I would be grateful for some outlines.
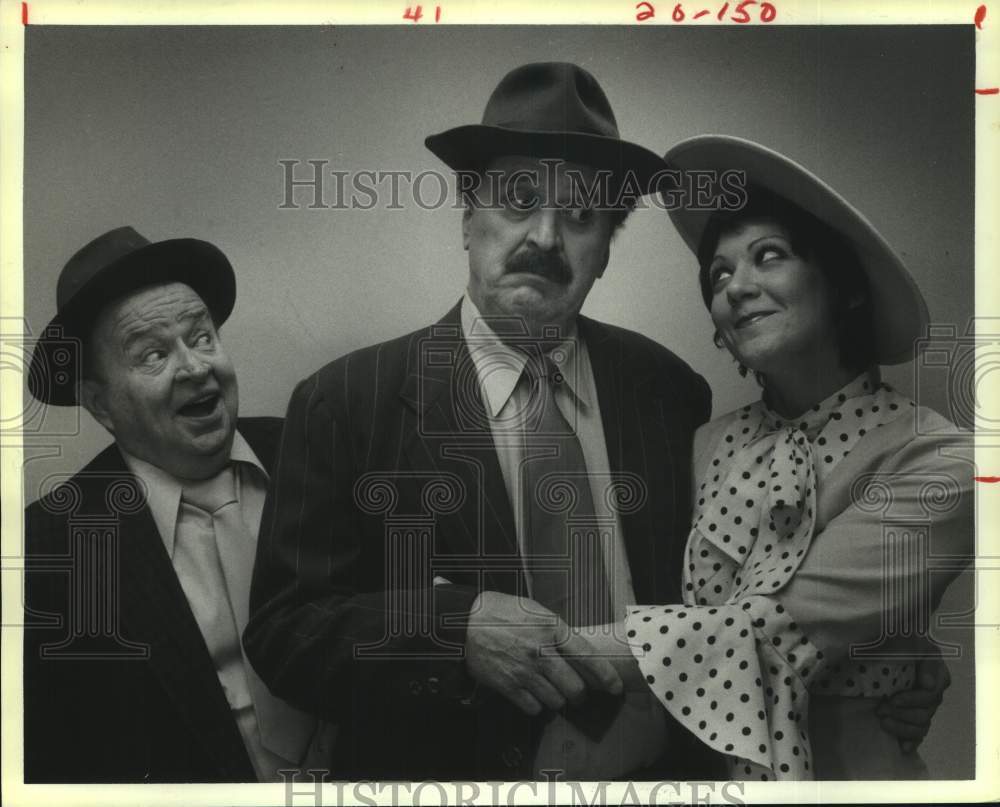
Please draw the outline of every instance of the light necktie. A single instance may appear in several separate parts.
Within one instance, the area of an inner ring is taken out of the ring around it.
[[[600,625],[612,622],[614,614],[602,547],[602,526],[597,520],[584,455],[575,431],[563,416],[556,403],[555,387],[566,383],[562,374],[549,357],[530,357],[525,366],[523,382],[528,385],[528,396],[523,473],[524,542],[532,581],[533,598],[558,615],[571,626]]]
[[[522,477],[523,539],[532,586],[532,598],[562,618],[569,626],[606,625],[614,620],[613,600],[605,570],[601,536],[608,528],[597,521],[584,454],[574,429],[562,414],[556,402],[555,387],[566,383],[561,372],[549,357],[529,356],[521,381],[529,387],[524,432],[525,446]],[[563,717],[595,742],[605,734],[621,708],[622,698],[601,692],[592,692],[583,703],[563,709]],[[567,386],[565,393],[574,395]]]
[[[178,569],[178,553],[202,565],[203,575],[183,575],[181,579],[192,577],[205,586],[211,585],[214,590],[201,592],[202,598],[208,596],[216,607],[208,609],[206,624],[199,623],[234,712],[252,705],[255,712],[260,744],[268,751],[292,763],[298,763],[304,757],[316,725],[314,719],[272,695],[243,654],[240,638],[249,619],[249,596],[256,546],[255,536],[244,521],[236,490],[235,468],[228,466],[219,475],[185,487],[182,493],[182,506],[196,507],[211,518],[211,535],[206,529],[200,540],[187,540],[178,535],[174,564]],[[248,703],[240,693],[246,693],[253,701]]]

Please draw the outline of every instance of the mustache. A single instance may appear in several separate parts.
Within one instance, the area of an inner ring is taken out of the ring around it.
[[[507,261],[505,266],[507,273],[520,272],[536,274],[549,280],[566,286],[572,280],[572,274],[567,263],[558,253],[553,251],[527,250],[516,254]]]

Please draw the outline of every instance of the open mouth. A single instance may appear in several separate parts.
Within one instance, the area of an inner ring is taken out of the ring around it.
[[[178,411],[180,415],[184,417],[199,418],[206,417],[214,413],[217,407],[221,397],[216,391],[202,396],[182,406]]]
[[[747,327],[756,323],[771,315],[774,312],[757,312],[751,314],[745,315],[738,318],[735,323],[737,329]]]

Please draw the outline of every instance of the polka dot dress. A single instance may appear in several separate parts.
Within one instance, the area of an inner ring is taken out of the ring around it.
[[[887,695],[912,685],[913,671],[904,665],[858,665],[841,659],[834,669],[781,602],[780,591],[790,582],[813,541],[817,485],[870,432],[908,412],[913,403],[866,373],[792,423],[758,403],[743,408],[722,437],[698,492],[693,526],[687,542],[683,606],[643,606],[631,608],[626,620],[629,640],[649,687],[674,717],[709,746],[728,755],[734,779],[813,779],[808,726],[808,691],[861,696]]]

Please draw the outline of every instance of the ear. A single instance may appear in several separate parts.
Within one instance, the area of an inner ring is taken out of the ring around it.
[[[467,252],[469,248],[471,220],[473,213],[473,207],[466,202],[462,215],[462,233],[463,249]]]
[[[106,388],[103,382],[93,379],[82,379],[78,386],[78,399],[82,406],[105,428],[112,434],[116,432],[106,402]]]

